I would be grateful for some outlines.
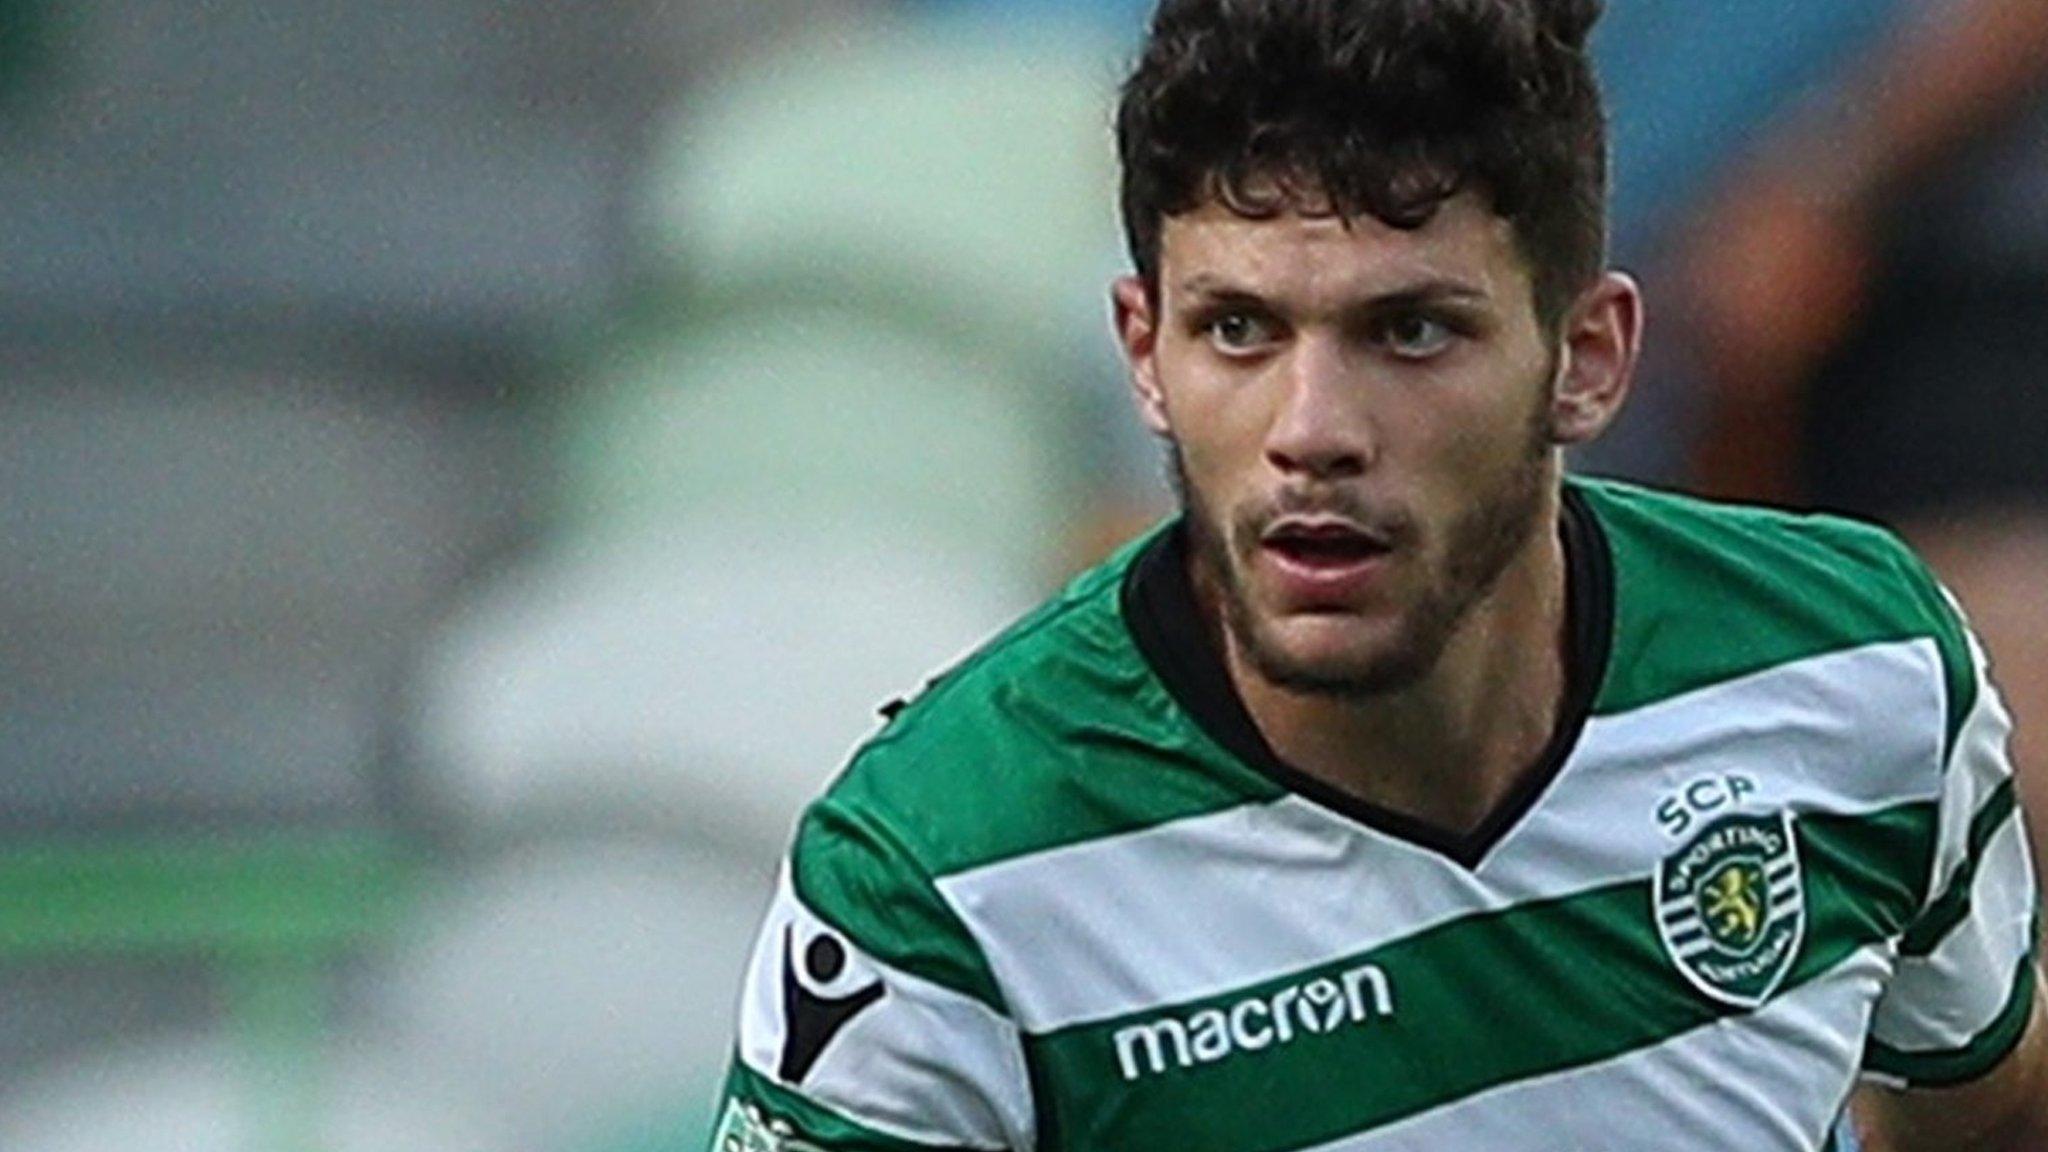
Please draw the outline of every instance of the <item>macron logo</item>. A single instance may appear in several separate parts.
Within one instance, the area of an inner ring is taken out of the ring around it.
[[[1251,1052],[1289,1044],[1301,1036],[1325,1034],[1396,1014],[1391,985],[1382,968],[1368,964],[1347,971],[1335,978],[1320,978],[1280,989],[1270,995],[1249,997],[1224,1008],[1205,1009],[1181,1018],[1169,1017],[1128,1026],[1112,1034],[1122,1077],[1128,1082],[1169,1070],[1220,1061],[1242,1051]]]

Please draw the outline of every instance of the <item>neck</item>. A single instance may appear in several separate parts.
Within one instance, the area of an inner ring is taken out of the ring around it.
[[[1223,629],[1226,667],[1246,709],[1277,755],[1295,768],[1361,800],[1452,832],[1472,832],[1502,803],[1538,761],[1557,727],[1568,688],[1566,571],[1555,488],[1542,523],[1492,587],[1458,625],[1436,665],[1419,681],[1404,689],[1369,698],[1345,698],[1296,692],[1266,682],[1245,660],[1228,628]]]

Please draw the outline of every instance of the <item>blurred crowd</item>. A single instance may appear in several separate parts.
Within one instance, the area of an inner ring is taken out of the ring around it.
[[[660,1152],[701,1147],[728,1047],[738,970],[795,813],[893,700],[1170,505],[1158,450],[1132,419],[1108,332],[1106,282],[1122,268],[1108,109],[1149,5],[1138,0],[378,0],[314,10],[235,0],[0,0],[0,840],[0,1146],[12,1152]],[[1577,468],[1887,520],[1923,550],[1982,631],[2015,712],[2036,812],[2048,812],[2048,387],[2032,377],[2048,362],[2048,4],[2012,0],[1616,0],[1597,40],[1615,128],[1615,257],[1649,287],[1651,356],[1630,415]]]

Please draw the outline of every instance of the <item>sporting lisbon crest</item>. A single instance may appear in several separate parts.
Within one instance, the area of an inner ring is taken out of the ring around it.
[[[1730,815],[1712,823],[1658,864],[1656,879],[1656,918],[1660,937],[1676,966],[1697,989],[1715,1000],[1747,1009],[1761,1004],[1776,990],[1796,960],[1806,924],[1803,880],[1789,812],[1772,815]]]

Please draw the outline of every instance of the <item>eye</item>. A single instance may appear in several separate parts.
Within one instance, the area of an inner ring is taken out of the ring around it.
[[[1218,350],[1227,354],[1240,354],[1255,351],[1273,342],[1276,335],[1274,326],[1267,320],[1249,312],[1234,311],[1221,314],[1206,322],[1204,328],[1212,345]]]
[[[1418,360],[1431,358],[1445,351],[1458,335],[1452,327],[1440,320],[1418,313],[1409,313],[1389,318],[1380,328],[1377,339],[1395,356],[1403,359]]]

